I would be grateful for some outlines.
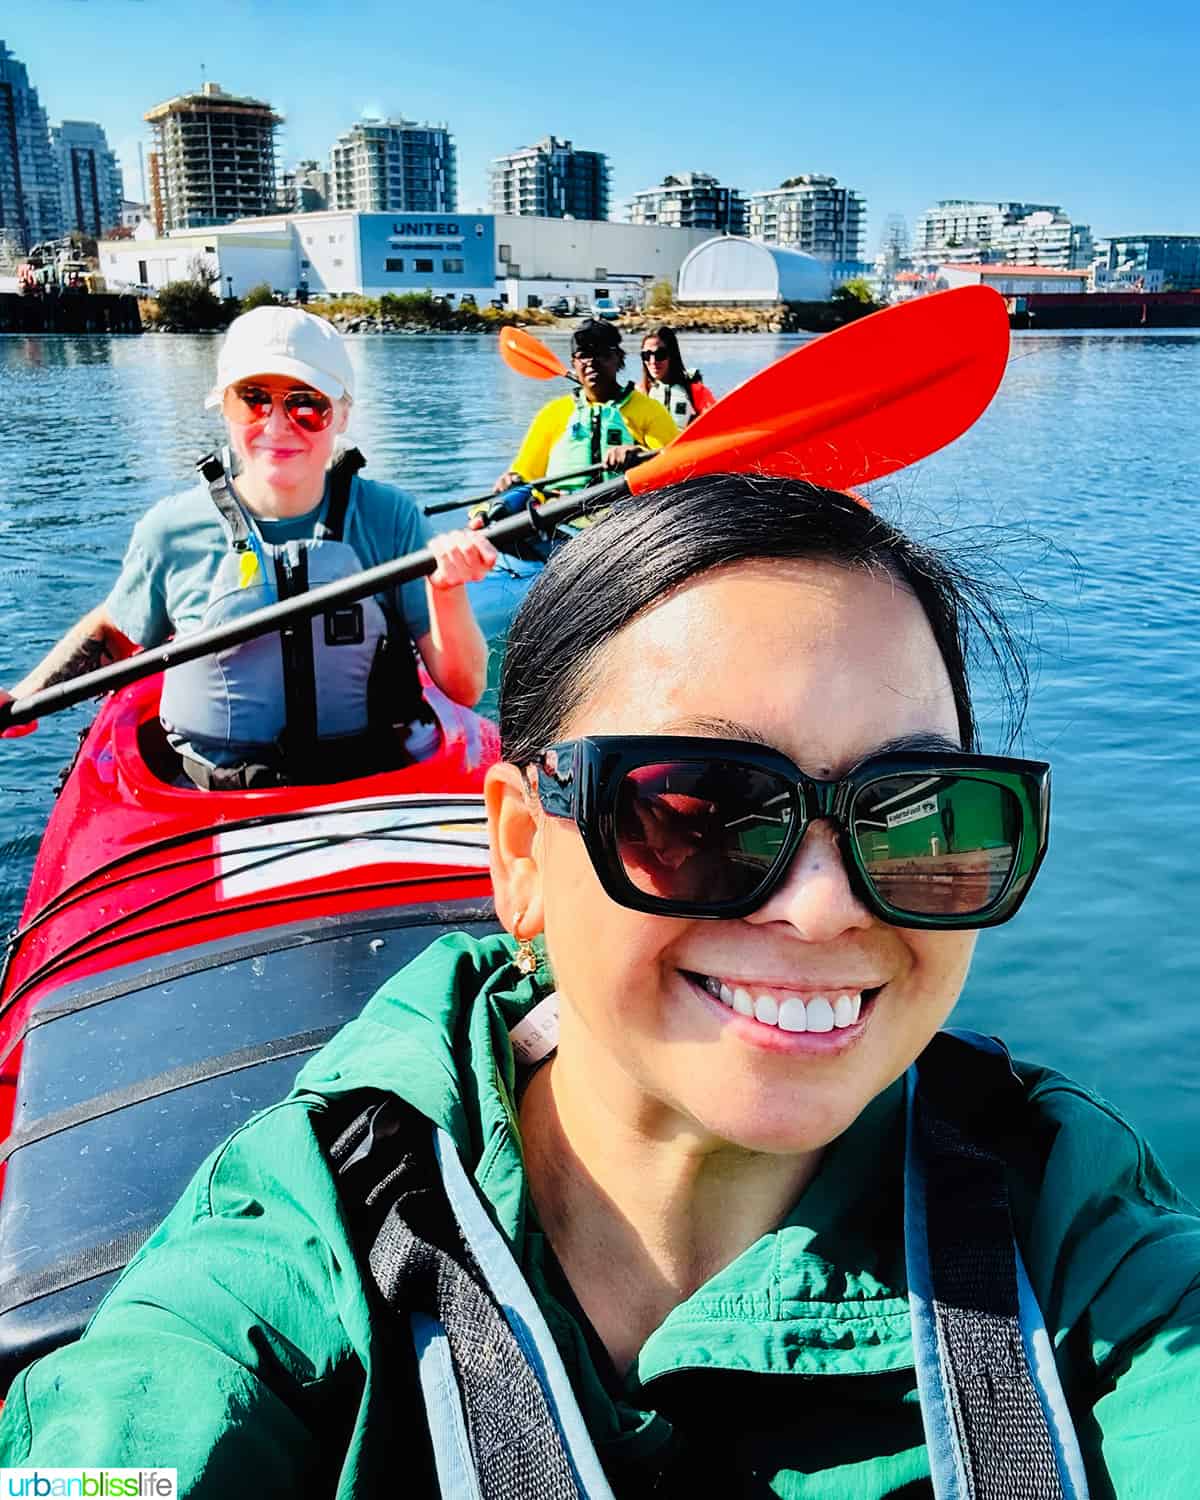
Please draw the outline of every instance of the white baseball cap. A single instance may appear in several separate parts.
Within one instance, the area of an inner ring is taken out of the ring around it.
[[[275,375],[299,380],[332,399],[353,397],[354,375],[343,340],[329,322],[296,308],[264,306],[241,315],[230,324],[219,354],[216,384],[204,403],[210,408],[220,405],[228,385],[256,376]]]

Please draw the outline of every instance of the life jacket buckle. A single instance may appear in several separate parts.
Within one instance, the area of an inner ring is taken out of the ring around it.
[[[360,603],[356,602],[351,604],[328,610],[324,613],[324,638],[326,646],[361,645],[365,639],[365,625],[363,609]]]

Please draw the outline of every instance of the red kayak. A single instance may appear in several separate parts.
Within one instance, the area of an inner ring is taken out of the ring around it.
[[[425,685],[443,736],[435,756],[402,770],[331,785],[233,793],[203,792],[178,784],[178,764],[156,716],[161,678],[151,678],[107,699],[68,774],[43,840],[19,927],[6,944],[0,1006],[0,1396],[25,1362],[77,1334],[121,1268],[163,1217],[205,1155],[251,1113],[283,1096],[306,1058],[361,1009],[375,988],[445,930],[494,930],[481,793],[484,771],[500,754],[497,728]]]

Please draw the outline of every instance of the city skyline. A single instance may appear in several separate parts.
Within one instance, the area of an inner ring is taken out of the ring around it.
[[[284,116],[278,151],[282,168],[309,157],[326,162],[332,142],[364,114],[446,123],[458,146],[461,209],[486,206],[491,159],[553,133],[608,156],[612,175],[611,215],[621,217],[630,198],[671,172],[702,170],[749,195],[799,172],[830,173],[868,200],[867,253],[873,254],[888,215],[901,212],[911,225],[933,202],[950,197],[1060,202],[1074,220],[1091,224],[1097,238],[1132,233],[1195,233],[1200,219],[1200,188],[1190,152],[1200,115],[1189,80],[1194,68],[1167,6],[1134,51],[1096,10],[1074,5],[1052,17],[1019,0],[1001,18],[975,15],[968,39],[952,6],[926,12],[921,38],[909,37],[877,0],[858,8],[853,35],[828,18],[804,18],[771,2],[757,12],[771,47],[719,48],[715,17],[698,16],[684,35],[671,34],[672,62],[640,70],[625,56],[621,68],[580,58],[564,62],[563,87],[531,63],[532,52],[473,0],[457,18],[452,46],[431,17],[409,17],[402,32],[390,12],[368,0],[353,0],[339,17],[343,35],[323,47],[299,30],[282,0],[213,0],[202,38],[182,6],[159,7],[151,29],[139,0],[47,0],[37,13],[7,19],[2,37],[26,66],[49,119],[96,119],[121,159],[127,197],[141,196],[137,144],[147,138],[140,116],[155,103],[208,81],[266,100]],[[529,36],[543,35],[557,13],[539,3],[525,17]],[[816,63],[823,49],[839,62],[823,76]],[[744,130],[729,132],[729,117],[744,121]],[[706,89],[721,107],[702,108]],[[603,89],[587,90],[587,68]],[[1034,17],[1039,45],[1029,45]]]

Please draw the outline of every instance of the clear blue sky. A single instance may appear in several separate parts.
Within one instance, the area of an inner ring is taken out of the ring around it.
[[[98,119],[123,160],[128,196],[138,194],[137,148],[145,109],[208,78],[231,91],[266,98],[285,116],[280,161],[326,157],[333,138],[366,111],[448,123],[457,140],[462,209],[486,206],[488,159],[551,132],[610,155],[614,205],[672,171],[702,168],[749,193],[803,171],[829,172],[867,196],[870,255],[888,213],[914,217],[941,196],[1056,202],[1099,235],[1139,232],[1200,233],[1200,48],[1193,6],[1171,0],[1143,8],[1101,0],[1008,0],[1004,3],[799,5],[787,0],[744,6],[651,1],[600,7],[546,0],[511,7],[471,0],[445,5],[347,0],[337,5],[256,0],[37,0],[7,9],[0,36],[27,67],[50,118]]]

